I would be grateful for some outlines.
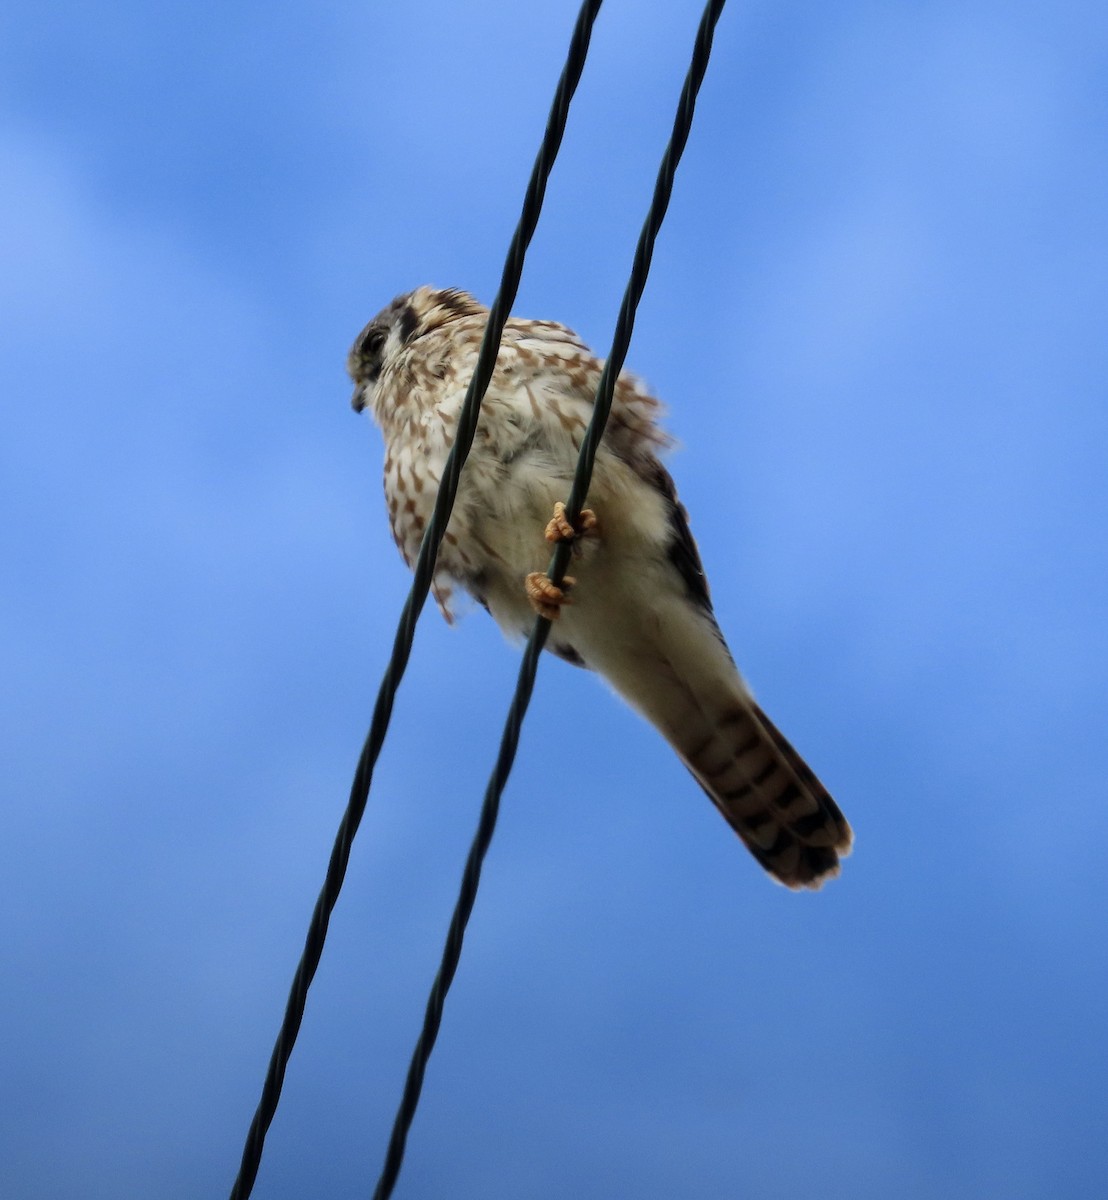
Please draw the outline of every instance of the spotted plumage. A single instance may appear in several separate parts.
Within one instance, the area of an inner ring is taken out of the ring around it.
[[[432,593],[449,621],[458,587],[481,602],[510,637],[527,636],[537,608],[556,619],[546,646],[567,661],[596,670],[661,732],[761,865],[789,887],[815,887],[839,870],[839,857],[849,851],[853,834],[840,810],[800,757],[757,705],[735,666],[716,622],[700,557],[671,478],[658,457],[669,441],[659,426],[660,404],[635,376],[620,375],[587,502],[596,524],[574,539],[573,589],[552,598],[541,574],[549,560],[553,505],[567,497],[602,365],[573,332],[553,322],[509,319],[437,564]],[[487,309],[463,291],[422,287],[393,301],[361,332],[348,356],[355,410],[371,409],[386,443],[385,490],[393,535],[408,565],[415,563],[488,317]]]

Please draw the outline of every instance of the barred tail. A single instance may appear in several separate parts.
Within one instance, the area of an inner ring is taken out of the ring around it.
[[[676,748],[699,783],[763,868],[790,888],[816,888],[839,872],[841,856],[850,852],[853,832],[840,809],[796,751],[754,701],[748,697],[726,711],[698,741],[683,738]]]
[[[839,858],[850,851],[852,830],[837,805],[802,759],[754,701],[733,660],[707,603],[690,603],[687,586],[678,591],[666,570],[645,577],[630,570],[614,577],[612,589],[604,596],[583,586],[579,606],[570,609],[555,637],[571,647],[662,734],[763,868],[789,888],[815,888],[839,871]]]

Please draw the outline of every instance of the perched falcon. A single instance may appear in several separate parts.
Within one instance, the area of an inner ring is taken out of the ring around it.
[[[851,849],[852,830],[832,798],[750,695],[716,623],[700,558],[672,480],[657,456],[668,440],[659,427],[660,404],[633,375],[620,375],[582,519],[572,528],[561,503],[567,496],[603,365],[572,331],[554,322],[509,319],[437,564],[432,592],[449,621],[452,592],[458,585],[478,600],[512,639],[529,635],[536,611],[555,620],[546,647],[573,664],[596,670],[660,731],[760,864],[789,888],[816,887],[839,871],[839,858]],[[355,410],[370,409],[383,432],[386,446],[384,480],[393,536],[410,567],[417,557],[482,339],[488,310],[464,291],[423,287],[397,298],[362,330],[347,357]],[[555,540],[573,541],[573,578],[557,589],[543,573]]]

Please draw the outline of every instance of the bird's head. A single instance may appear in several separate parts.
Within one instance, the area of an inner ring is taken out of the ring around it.
[[[437,289],[425,286],[396,298],[372,319],[357,337],[347,357],[346,368],[355,385],[352,401],[353,408],[359,412],[368,406],[373,408],[380,379],[413,341],[443,324],[458,317],[483,314],[486,310],[469,294],[456,289]]]

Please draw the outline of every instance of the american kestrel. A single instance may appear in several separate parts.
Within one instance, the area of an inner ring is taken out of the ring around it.
[[[508,319],[437,565],[432,590],[447,621],[452,619],[451,594],[460,586],[486,608],[509,638],[526,638],[538,612],[555,620],[546,647],[570,663],[593,669],[660,731],[760,864],[789,888],[815,888],[837,871],[852,842],[851,827],[814,774],[755,702],[731,656],[714,616],[700,557],[671,478],[657,456],[669,441],[658,425],[661,405],[635,376],[620,375],[582,519],[572,528],[563,510],[603,364],[572,331],[555,322]],[[393,535],[409,567],[417,557],[481,342],[489,310],[463,291],[423,287],[395,299],[360,332],[347,359],[355,410],[370,408],[386,439],[384,482]],[[555,540],[573,540],[573,578],[557,589],[544,573]]]

